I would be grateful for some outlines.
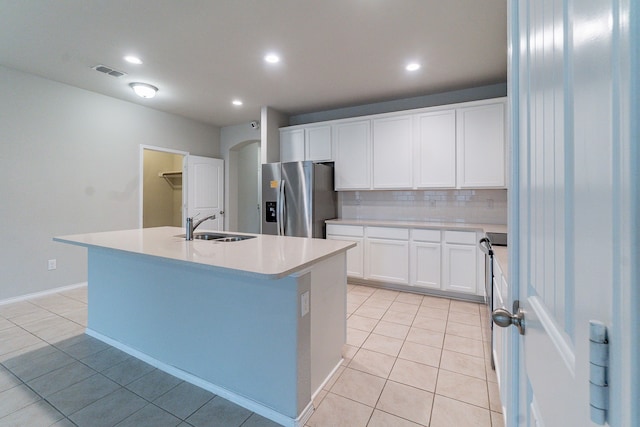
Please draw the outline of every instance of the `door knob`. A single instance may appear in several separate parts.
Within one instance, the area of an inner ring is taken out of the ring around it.
[[[515,325],[518,329],[520,334],[523,335],[525,334],[525,316],[524,311],[520,308],[518,299],[513,302],[513,314],[507,310],[502,308],[498,308],[492,312],[492,319],[495,324],[501,327],[507,327],[511,325]]]
[[[221,215],[224,215],[224,211],[220,210],[222,211],[219,211],[220,216]]]

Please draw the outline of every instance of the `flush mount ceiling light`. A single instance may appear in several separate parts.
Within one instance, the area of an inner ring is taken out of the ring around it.
[[[416,71],[420,69],[421,67],[422,66],[418,63],[414,62],[407,64],[405,68],[408,71]]]
[[[141,59],[135,56],[131,55],[126,55],[128,56],[124,56],[124,60],[130,63],[138,65],[140,65],[144,62]]]
[[[234,99],[232,102],[233,105],[238,107],[243,105],[243,102],[242,101],[238,99]]]
[[[272,53],[268,53],[270,54],[265,55],[264,60],[269,63],[274,64],[280,62],[280,57],[276,54]]]
[[[153,98],[157,94],[158,88],[152,85],[138,82],[130,83],[130,86],[135,94],[143,98]]]

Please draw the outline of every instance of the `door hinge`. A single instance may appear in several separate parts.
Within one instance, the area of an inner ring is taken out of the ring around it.
[[[592,421],[597,424],[602,425],[606,424],[609,405],[608,369],[609,367],[609,345],[607,333],[607,328],[602,322],[590,320],[590,353],[589,357],[590,365],[590,416]]]

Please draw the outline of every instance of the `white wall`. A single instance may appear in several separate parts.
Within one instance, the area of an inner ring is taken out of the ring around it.
[[[52,237],[59,235],[137,228],[139,219],[139,145],[144,144],[185,151],[196,155],[220,157],[219,128],[48,80],[0,66],[0,219],[0,300],[86,281],[86,254],[84,249],[52,242]],[[57,270],[47,271],[47,259],[57,259]]]
[[[261,163],[271,163],[280,161],[279,128],[288,125],[289,117],[270,107],[262,107],[261,112]]]

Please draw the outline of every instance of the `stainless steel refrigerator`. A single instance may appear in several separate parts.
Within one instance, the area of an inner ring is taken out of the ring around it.
[[[262,201],[263,205],[262,220],[262,233],[266,234],[290,236],[325,238],[325,220],[336,218],[337,214],[337,198],[333,183],[334,173],[332,164],[316,163],[309,161],[302,162],[272,163],[262,165]]]

